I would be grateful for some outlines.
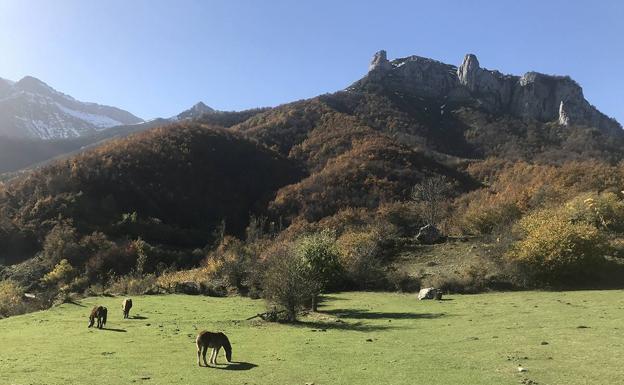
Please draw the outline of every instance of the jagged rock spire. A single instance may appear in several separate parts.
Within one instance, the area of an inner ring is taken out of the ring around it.
[[[369,66],[369,72],[375,70],[380,69],[382,70],[391,68],[391,65],[387,58],[387,54],[385,50],[380,50],[374,55]]]
[[[472,91],[475,91],[476,81],[480,67],[479,62],[475,54],[466,54],[464,58],[463,62],[457,70],[457,75],[461,84],[467,87]]]

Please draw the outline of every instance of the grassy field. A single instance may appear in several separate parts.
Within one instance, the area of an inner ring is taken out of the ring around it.
[[[624,355],[624,291],[595,291],[555,293],[529,292],[452,296],[443,301],[417,301],[414,295],[379,293],[342,293],[328,296],[320,309],[321,313],[306,317],[297,326],[243,320],[264,309],[263,302],[244,298],[215,298],[179,295],[134,297],[133,319],[122,320],[121,298],[89,298],[78,304],[65,304],[46,311],[0,320],[0,384],[267,384],[519,384],[624,384],[624,373],[621,369]],[[196,365],[194,339],[200,329],[224,331],[232,340],[234,364],[227,366],[221,354],[218,368],[200,368]],[[109,307],[108,330],[87,329],[87,316],[94,303]],[[517,365],[522,365],[528,372],[519,373]]]

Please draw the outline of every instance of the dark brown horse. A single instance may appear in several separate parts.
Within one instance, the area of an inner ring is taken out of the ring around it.
[[[197,354],[197,361],[199,366],[201,366],[200,355],[203,356],[203,361],[206,367],[209,365],[206,361],[207,348],[212,348],[210,359],[210,364],[217,364],[217,357],[219,350],[223,347],[225,351],[227,361],[231,363],[232,355],[232,350],[231,345],[227,337],[223,333],[219,332],[215,333],[207,331],[201,331],[196,338]]]
[[[102,329],[106,323],[107,317],[107,308],[102,306],[95,306],[92,310],[90,315],[89,318],[89,323],[88,328],[92,327],[94,325],[96,318],[97,320],[97,328]]]
[[[123,315],[125,320],[126,319],[129,318],[129,314],[131,307],[132,309],[133,302],[132,304],[132,299],[128,298],[125,298],[122,304]]]

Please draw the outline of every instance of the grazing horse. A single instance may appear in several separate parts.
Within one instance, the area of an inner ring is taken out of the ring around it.
[[[95,306],[92,310],[90,315],[89,318],[89,323],[88,328],[92,327],[94,325],[96,318],[97,320],[97,328],[102,329],[105,324],[106,324],[107,318],[107,308],[102,306]]]
[[[123,315],[125,320],[126,319],[129,318],[129,314],[130,310],[132,307],[132,299],[128,298],[125,298],[122,304]]]
[[[205,331],[201,331],[196,338],[197,354],[197,361],[199,366],[201,366],[200,355],[203,356],[203,361],[206,367],[209,366],[206,360],[207,349],[212,348],[210,359],[211,364],[217,365],[217,356],[221,347],[223,347],[225,351],[227,361],[231,363],[232,355],[232,350],[231,345],[226,335],[220,332],[216,333]]]

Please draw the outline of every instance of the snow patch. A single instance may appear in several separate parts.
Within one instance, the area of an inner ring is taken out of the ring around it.
[[[123,123],[106,116],[79,111],[71,109],[60,104],[56,102],[56,104],[63,112],[76,118],[87,122],[101,129],[122,125]]]

